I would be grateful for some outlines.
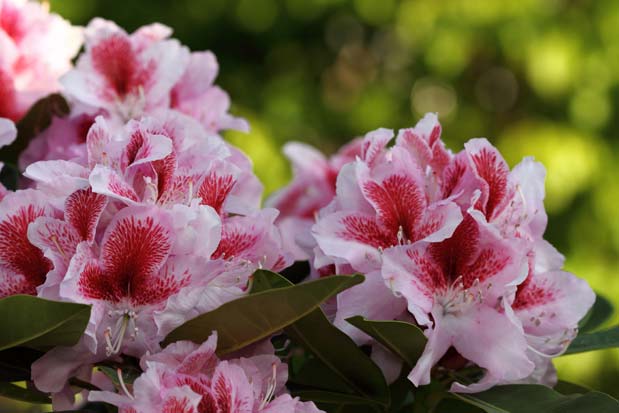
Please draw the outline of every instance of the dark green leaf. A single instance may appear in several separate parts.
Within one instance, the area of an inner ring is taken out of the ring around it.
[[[34,103],[27,113],[17,124],[18,136],[15,142],[10,147],[2,149],[2,154],[0,160],[6,163],[16,165],[18,157],[33,138],[49,126],[54,116],[59,117],[64,117],[69,113],[70,109],[68,104],[62,95],[55,93],[43,98]]]
[[[612,303],[601,295],[597,294],[595,303],[588,313],[579,324],[580,333],[587,333],[592,331],[599,327],[611,317],[614,311]]]
[[[13,382],[30,380],[31,376],[31,364],[44,354],[39,351],[23,347],[15,347],[0,352],[0,382]]]
[[[13,347],[23,345],[34,348],[46,348],[59,345],[66,346],[71,346],[77,343],[86,328],[90,315],[90,306],[73,303],[53,301],[26,295],[15,295],[0,299],[0,344],[0,351]]]
[[[299,344],[312,354],[319,363],[327,369],[328,373],[333,377],[328,380],[335,379],[350,389],[351,393],[365,398],[367,402],[375,402],[385,405],[389,405],[389,393],[387,385],[381,371],[367,355],[345,334],[331,324],[319,308],[310,314],[288,326],[284,331],[293,341]],[[268,288],[277,289],[274,291],[281,291],[291,287],[283,287],[290,282],[277,274],[266,271],[258,271],[254,276],[253,290],[262,291]],[[336,390],[343,390],[340,385]],[[319,381],[316,386],[324,384]],[[326,277],[321,280],[329,279],[333,277]]]
[[[218,347],[217,352],[221,355],[238,350],[250,344],[270,336],[318,308],[322,302],[342,291],[362,282],[364,278],[360,275],[353,276],[334,276],[294,286],[249,295],[227,303],[215,310],[197,317],[187,322],[170,333],[164,341],[164,345],[180,340],[191,340],[198,343],[204,342],[215,329],[218,333]]]
[[[434,413],[482,413],[485,411],[480,408],[458,399],[448,398],[442,400],[436,408]]]
[[[609,348],[619,347],[619,327],[614,327],[612,328],[592,333],[581,334],[576,337],[570,345],[564,355],[572,354],[604,349]]]
[[[332,370],[319,359],[312,356],[310,359],[306,360],[298,372],[290,377],[288,384],[290,386],[300,386],[303,388],[312,387],[316,389],[320,389],[344,393],[350,393],[355,391],[346,381],[342,379],[340,375],[333,374]]]
[[[561,380],[560,379],[555,387],[554,385],[554,390],[560,393],[565,395],[576,394],[583,394],[587,393],[592,390],[581,385]]]
[[[619,413],[619,402],[608,395],[594,391],[583,395],[563,395],[547,387],[539,385],[507,385],[505,386],[498,386],[484,392],[475,394],[453,394],[458,398],[480,408],[487,413],[577,413],[589,412],[602,413]]]
[[[411,367],[415,366],[425,347],[427,340],[422,331],[416,326],[412,324],[400,321],[379,321],[367,320],[360,316],[356,316],[348,319],[346,321],[368,334],[404,361],[407,365]]]
[[[30,403],[43,404],[48,404],[52,402],[48,395],[37,390],[33,389],[23,388],[11,383],[4,382],[0,382],[0,396],[12,399]]]
[[[369,403],[367,398],[349,394],[331,392],[324,390],[296,390],[293,395],[300,397],[303,400],[310,400],[319,403],[334,404],[338,405],[343,404],[366,405]]]

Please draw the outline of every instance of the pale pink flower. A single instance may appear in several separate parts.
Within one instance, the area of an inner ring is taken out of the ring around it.
[[[219,243],[220,219],[210,206],[197,206],[193,219],[186,219],[187,212],[169,211],[154,207],[133,206],[124,208],[115,214],[99,242],[92,242],[90,237],[78,244],[59,287],[59,295],[61,299],[93,305],[90,321],[82,341],[72,348],[57,348],[49,352],[33,365],[33,377],[38,387],[45,391],[58,392],[66,381],[80,366],[102,360],[122,352],[140,357],[146,350],[156,351],[165,334],[159,333],[154,317],[154,312],[165,308],[169,299],[195,285],[206,285],[214,276],[203,271],[204,265]],[[192,227],[197,234],[211,234],[201,239],[205,243],[199,246],[201,255],[196,255],[194,250],[187,250],[187,242],[195,241],[195,237],[186,231],[177,231],[176,216],[183,220],[184,225]],[[34,236],[46,229],[44,220],[32,230]],[[55,247],[53,242],[47,249]],[[179,323],[188,320],[180,318]]]
[[[166,38],[171,34],[170,30],[158,25],[154,27],[148,26],[130,35],[113,23],[96,17],[89,24],[85,30],[85,51],[78,60],[77,67],[61,78],[66,94],[77,101],[96,109],[102,109],[108,112],[110,116],[126,120],[132,119],[152,110],[169,107],[169,95],[173,86],[181,77],[189,61],[189,51],[176,40]]]
[[[405,311],[405,301],[395,296],[383,280],[381,274],[382,255],[385,251],[396,246],[412,244],[422,240],[429,242],[440,241],[450,236],[462,218],[460,207],[448,200],[435,200],[427,181],[434,179],[430,166],[422,169],[418,162],[418,154],[411,152],[408,142],[427,135],[421,132],[424,128],[418,127],[400,132],[396,146],[387,149],[387,144],[394,137],[391,131],[383,129],[368,133],[363,140],[361,154],[357,160],[342,167],[337,178],[336,198],[329,205],[321,210],[312,231],[318,246],[314,253],[314,264],[316,268],[330,268],[329,264],[335,264],[333,271],[340,273],[359,271],[367,275],[366,281],[338,295],[335,325],[350,335],[360,344],[369,338],[344,320],[357,314],[372,319],[394,319]],[[397,144],[407,136],[406,145]],[[425,127],[426,119],[419,123]]]
[[[58,15],[49,13],[48,7],[35,1],[15,0],[1,0],[0,5],[0,117],[6,117],[18,121],[35,100],[59,89],[58,79],[71,68],[71,60],[80,48],[82,41],[81,29],[72,26]]]
[[[296,259],[300,261],[309,259],[315,242],[309,236],[311,227],[315,221],[316,215],[320,209],[328,205],[336,195],[336,179],[341,168],[346,164],[354,161],[356,157],[361,155],[362,139],[356,139],[342,148],[334,155],[327,158],[316,149],[306,144],[294,142],[284,145],[283,152],[292,164],[293,178],[289,185],[274,193],[267,201],[267,205],[279,210],[280,214],[277,222],[285,236],[290,238],[287,242]],[[296,236],[303,237],[297,241]]]
[[[230,102],[227,93],[213,83],[218,71],[218,64],[212,52],[199,52],[191,53],[175,39],[170,39],[171,29],[160,24],[146,25],[130,35],[110,21],[97,18],[92,20],[85,30],[86,49],[79,59],[76,68],[63,77],[62,82],[69,97],[96,110],[105,110],[106,116],[124,121],[135,119],[162,109],[176,110],[195,118],[210,135],[214,135],[225,129],[249,130],[246,120],[232,116],[228,113]]]
[[[109,392],[90,392],[89,401],[103,401],[119,407],[119,412],[130,413],[205,413],[209,412],[230,413],[321,413],[312,402],[303,402],[285,393],[285,383],[287,379],[287,366],[271,353],[225,360],[220,360],[215,354],[217,336],[214,332],[210,338],[201,345],[185,341],[174,343],[159,353],[142,357],[140,365],[145,372],[133,383],[133,395],[125,388],[119,393]]]
[[[173,87],[170,97],[170,107],[191,116],[200,122],[209,133],[214,134],[226,129],[233,129],[247,132],[250,127],[244,119],[231,116],[228,112],[230,105],[229,95],[219,87],[213,84],[219,69],[217,61],[213,53],[209,51],[192,53],[185,71],[180,79]]]
[[[36,295],[38,287],[45,282],[47,274],[53,267],[52,262],[44,256],[43,252],[28,240],[28,229],[30,224],[40,217],[58,218],[61,212],[50,205],[46,196],[42,192],[29,189],[15,192],[9,192],[0,202],[0,297],[17,294],[27,294]]]
[[[64,160],[73,161],[81,164],[85,164],[87,155],[86,152],[86,138],[89,130],[95,121],[95,117],[89,114],[83,113],[81,114],[71,115],[65,118],[53,117],[50,126],[30,141],[28,147],[20,154],[19,161],[19,168],[23,171],[30,165],[35,162],[43,160]]]
[[[366,135],[364,145],[372,148],[363,158],[342,168],[337,181],[337,194],[333,205],[326,208],[313,228],[313,232],[319,246],[326,256],[345,260],[357,271],[379,270],[381,263],[381,251],[394,246],[416,242],[420,240],[439,241],[449,237],[462,218],[460,211],[456,204],[446,201],[433,202],[426,191],[426,173],[407,149],[399,145],[388,149],[384,147],[394,135],[389,130],[377,130]]]
[[[456,156],[445,170],[442,185],[443,197],[454,197],[463,208],[467,209],[472,205],[486,220],[494,225],[506,237],[537,239],[542,237],[547,223],[547,217],[543,204],[545,171],[544,166],[530,158],[526,158],[511,171],[500,153],[485,139],[472,139],[465,144],[465,149]]]
[[[78,190],[69,195],[64,204],[64,219],[47,216],[41,216],[34,220],[28,227],[28,239],[34,246],[38,247],[53,264],[53,270],[48,273],[45,283],[39,287],[39,295],[49,298],[59,298],[57,289],[65,274],[78,246],[82,242],[93,244],[99,220],[107,204],[107,197],[93,193],[90,188]]]
[[[386,283],[398,294],[402,295],[407,301],[409,311],[420,325],[427,327],[428,342],[423,354],[410,374],[409,379],[416,385],[428,384],[430,380],[430,371],[451,346],[466,359],[485,369],[487,375],[505,381],[522,379],[532,373],[534,365],[526,356],[527,344],[521,326],[513,322],[502,305],[504,295],[510,286],[519,284],[526,275],[527,269],[526,251],[522,250],[517,243],[504,240],[490,228],[468,214],[450,238],[436,243],[421,242],[385,251],[382,273]]]

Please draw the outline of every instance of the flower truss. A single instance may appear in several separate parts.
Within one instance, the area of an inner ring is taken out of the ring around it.
[[[383,129],[368,133],[364,138],[362,154],[339,171],[336,197],[321,211],[312,231],[318,246],[314,254],[316,267],[329,263],[338,271],[367,273],[367,281],[338,295],[335,323],[359,342],[366,342],[369,338],[344,320],[355,315],[384,320],[413,318],[429,338],[424,352],[408,377],[416,385],[429,384],[433,368],[456,356],[463,366],[476,365],[486,372],[481,380],[468,386],[454,382],[453,390],[469,392],[483,390],[497,384],[540,381],[550,385],[557,380],[549,359],[562,353],[575,335],[579,321],[593,304],[596,297],[586,282],[562,270],[563,258],[543,237],[547,219],[543,204],[545,170],[540,164],[527,157],[511,171],[497,150],[486,139],[472,139],[455,155],[446,150],[440,138],[441,128],[434,114],[427,114],[414,128],[400,130],[393,146],[387,146],[394,133]]]
[[[120,413],[312,413],[346,411],[366,404],[374,411],[385,412],[397,403],[388,385],[396,381],[411,394],[439,383],[442,392],[479,393],[499,385],[531,383],[553,386],[558,380],[551,359],[564,353],[577,334],[579,324],[597,298],[586,282],[563,270],[564,258],[544,237],[547,221],[544,205],[544,166],[527,157],[511,170],[497,149],[484,139],[471,139],[458,154],[445,148],[436,114],[428,114],[414,127],[397,132],[381,128],[353,141],[329,158],[306,144],[288,143],[283,151],[293,164],[294,180],[261,204],[263,188],[245,154],[221,138],[225,129],[248,130],[247,121],[229,114],[230,98],[215,82],[219,67],[212,52],[193,52],[171,37],[172,29],[156,23],[128,33],[112,22],[95,17],[85,29],[74,27],[35,2],[0,0],[0,148],[18,142],[23,151],[6,163],[22,172],[17,182],[0,183],[0,305],[26,298],[32,307],[31,328],[50,322],[53,326],[15,338],[30,327],[0,313],[0,328],[10,325],[9,344],[0,336],[2,363],[17,363],[3,350],[27,351],[27,365],[1,372],[11,382],[30,381],[32,385],[18,390],[52,402],[55,409],[70,411],[102,402],[117,407]],[[310,261],[309,282],[294,284],[274,272],[289,270],[294,261]],[[358,323],[391,322],[411,333],[388,340]],[[51,303],[88,312],[53,323],[54,314],[36,312]],[[399,340],[422,341],[414,361],[393,348]],[[46,110],[44,95],[66,102],[67,110]],[[83,43],[83,51],[72,66],[71,60]]]

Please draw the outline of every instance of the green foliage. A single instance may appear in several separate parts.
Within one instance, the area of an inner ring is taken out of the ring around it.
[[[82,335],[88,323],[90,315],[90,306],[73,303],[53,301],[26,295],[15,295],[0,299],[0,329],[3,333],[0,337],[0,351],[18,346],[26,346],[34,348],[48,348],[54,346],[71,346],[77,343]]]
[[[596,329],[602,325],[608,320],[610,319],[614,311],[612,303],[608,299],[598,294],[596,296],[596,300],[593,306],[586,316],[581,321],[579,327],[579,331],[581,334],[590,332]]]
[[[199,343],[205,342],[214,329],[218,332],[218,346],[217,351],[220,356],[235,351],[259,340],[269,337],[294,322],[314,311],[322,302],[338,293],[363,281],[364,277],[360,275],[352,276],[334,276],[294,286],[249,295],[227,303],[212,311],[201,315],[178,327],[167,336],[163,343],[165,345],[181,340],[189,340]]]
[[[471,395],[463,394],[455,394],[454,396],[467,403],[477,407],[488,413],[574,413],[579,412],[614,413],[619,412],[619,402],[606,394],[595,392],[590,392],[585,394],[563,395],[542,385],[509,385],[507,386],[498,386],[484,392]],[[454,407],[452,412],[457,413],[461,411]],[[465,412],[469,410],[461,410]]]
[[[331,324],[319,308],[304,317],[286,327],[284,331],[289,338],[310,353],[313,357],[298,374],[292,376],[293,393],[301,398],[327,404],[367,404],[376,403],[389,406],[389,392],[384,378],[380,370],[356,345],[349,337]],[[259,271],[254,275],[253,294],[264,290],[277,291],[289,288],[292,284],[280,275],[267,271]]]
[[[614,327],[609,329],[592,333],[580,334],[569,346],[565,354],[572,354],[604,349],[619,347],[619,327]]]
[[[401,359],[412,369],[424,350],[427,340],[422,331],[416,326],[409,323],[398,321],[376,321],[366,320],[360,316],[357,316],[347,319],[348,322],[371,336]]]

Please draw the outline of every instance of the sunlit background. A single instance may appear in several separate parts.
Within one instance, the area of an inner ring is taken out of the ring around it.
[[[567,269],[585,278],[619,307],[619,3],[615,0],[444,0],[440,1],[382,0],[51,0],[51,9],[76,24],[86,24],[94,15],[112,19],[129,31],[156,20],[174,28],[175,36],[194,50],[210,49],[217,54],[221,68],[218,81],[230,94],[234,103],[233,113],[244,115],[252,124],[251,134],[228,134],[229,139],[246,150],[255,162],[256,173],[263,179],[268,193],[289,181],[289,167],[279,152],[282,143],[292,140],[310,142],[329,154],[353,137],[378,127],[398,128],[411,126],[426,112],[439,112],[446,142],[457,151],[468,138],[486,136],[501,149],[512,166],[526,155],[533,155],[547,166],[547,208],[550,218],[547,238],[567,255]],[[619,349],[562,358],[556,361],[562,378],[619,396]]]

